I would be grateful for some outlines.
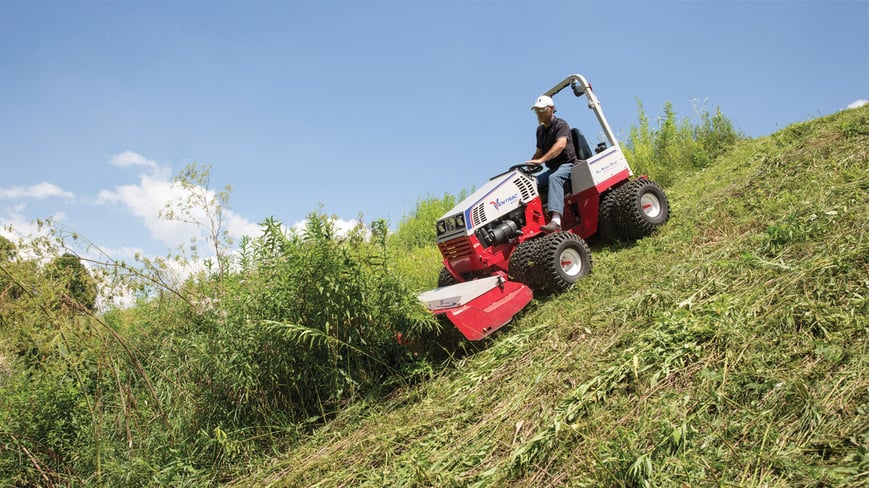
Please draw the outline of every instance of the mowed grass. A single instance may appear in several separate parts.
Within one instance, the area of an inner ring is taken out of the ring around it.
[[[235,481],[238,486],[517,486],[750,486],[869,486],[869,318],[869,105],[785,128],[772,136],[741,142],[707,168],[681,177],[666,189],[672,208],[671,221],[657,234],[633,244],[593,247],[595,271],[563,295],[534,302],[513,321],[472,353],[456,358],[428,381],[398,390],[387,399],[355,404],[304,439],[288,446],[250,476]]]

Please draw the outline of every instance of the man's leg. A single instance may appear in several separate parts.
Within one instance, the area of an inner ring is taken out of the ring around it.
[[[571,174],[572,164],[564,164],[551,171],[547,178],[548,182],[548,209],[553,213],[557,212],[559,216],[563,214],[564,202],[564,186]]]
[[[549,183],[550,175],[555,170],[547,169],[542,172],[536,175],[538,191],[546,204],[547,207],[549,207]]]
[[[546,200],[546,207],[552,215],[548,223],[539,229],[545,232],[553,232],[561,230],[561,215],[564,211],[564,184],[570,176],[572,164],[563,164],[557,168],[548,170],[541,174],[537,175],[537,185],[542,191],[546,191],[547,195]]]

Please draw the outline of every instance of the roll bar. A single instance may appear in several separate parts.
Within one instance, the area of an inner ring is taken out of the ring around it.
[[[547,96],[552,97],[566,87],[570,85],[575,96],[579,97],[585,94],[588,99],[588,107],[593,111],[601,126],[611,146],[618,146],[618,143],[612,130],[602,111],[599,101],[593,92],[591,86],[584,77],[578,74],[572,74],[543,94]]]

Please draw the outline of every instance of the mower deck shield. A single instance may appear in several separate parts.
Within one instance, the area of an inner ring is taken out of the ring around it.
[[[498,276],[493,276],[440,288],[422,293],[418,297],[434,314],[446,316],[468,340],[475,341],[486,337],[507,323],[530,302],[533,296],[531,289],[522,283],[508,281]]]

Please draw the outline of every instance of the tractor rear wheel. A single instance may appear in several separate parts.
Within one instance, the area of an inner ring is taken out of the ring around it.
[[[602,195],[599,205],[598,218],[598,227],[597,231],[599,238],[606,242],[610,242],[621,238],[621,233],[619,228],[617,219],[618,215],[618,203],[620,195],[619,192],[624,186],[615,187],[610,189]]]
[[[638,178],[627,183],[619,189],[618,214],[618,227],[625,238],[634,239],[639,239],[650,235],[667,221],[669,217],[669,206],[668,201],[661,187],[653,181],[643,178]]]

